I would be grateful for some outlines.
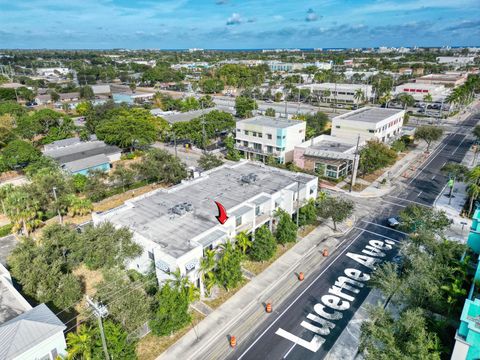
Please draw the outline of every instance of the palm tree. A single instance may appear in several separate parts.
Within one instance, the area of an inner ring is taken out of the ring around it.
[[[20,188],[16,191],[14,191],[8,195],[5,201],[5,209],[8,216],[14,224],[13,231],[23,230],[24,235],[29,236],[29,230],[32,230],[40,225],[41,221],[40,219],[42,214],[39,210],[39,204],[37,200],[32,198],[27,192]]]
[[[199,299],[199,289],[195,287],[195,286],[187,277],[183,276],[178,268],[172,274],[173,278],[169,279],[168,283],[172,285],[172,287],[178,291],[184,292],[188,299],[190,303],[195,301]]]
[[[423,98],[423,101],[426,102],[430,103],[431,102],[433,101],[432,95],[430,93],[426,94]]]
[[[216,254],[215,250],[205,250],[204,256],[201,260],[200,265],[200,271],[202,283],[205,288],[207,296],[209,296],[211,290],[215,284],[215,275],[213,270],[216,264],[215,259]]]
[[[72,359],[90,360],[92,359],[92,355],[93,333],[92,329],[84,324],[83,324],[78,327],[77,332],[71,332],[67,334],[68,355],[67,359]]]
[[[328,193],[324,191],[320,191],[317,196],[317,202],[320,203],[324,201],[328,198]]]
[[[379,101],[381,104],[385,104],[385,107],[388,108],[389,103],[392,99],[392,94],[390,92],[386,92],[379,100]]]
[[[402,105],[404,109],[404,111],[407,107],[408,106],[412,106],[415,104],[415,100],[412,95],[410,95],[406,93],[399,93],[396,98]]]
[[[358,104],[359,103],[363,103],[365,100],[365,94],[363,90],[361,89],[357,89],[354,94],[354,98],[356,101],[357,106]]]
[[[469,184],[468,188],[468,192],[470,197],[470,202],[468,216],[472,213],[474,201],[479,197],[480,193],[480,166],[477,166],[471,170],[467,175],[467,179]]]
[[[247,234],[244,232],[240,232],[236,237],[236,241],[237,245],[240,249],[241,250],[243,255],[245,255],[247,250],[252,247],[252,242],[249,238]]]

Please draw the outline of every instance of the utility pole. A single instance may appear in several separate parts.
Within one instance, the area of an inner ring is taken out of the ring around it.
[[[102,344],[104,352],[105,358],[106,360],[110,360],[107,348],[105,336],[102,322],[102,318],[106,317],[108,314],[108,310],[106,306],[102,304],[99,304],[95,302],[87,295],[87,296],[86,300],[88,305],[91,307],[94,314],[97,317],[101,335]]]
[[[358,135],[357,140],[356,148],[354,158],[352,172],[350,185],[349,192],[351,193],[353,188],[354,182],[354,178],[356,177],[358,162],[358,151],[360,139],[360,135]]]
[[[53,187],[52,190],[53,190],[53,194],[57,208],[57,212],[59,217],[59,223],[62,224],[62,216],[60,210],[58,206],[58,200],[56,192],[57,188],[55,187]]]

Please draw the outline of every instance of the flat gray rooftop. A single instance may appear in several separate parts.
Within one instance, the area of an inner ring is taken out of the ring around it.
[[[350,149],[355,146],[355,145],[344,143],[326,140],[324,140],[320,142],[310,146],[307,148],[314,150],[327,151],[338,152],[342,153]]]
[[[4,237],[0,238],[0,263],[5,266],[6,266],[7,259],[10,255],[15,247],[17,246],[19,242],[18,241],[15,237],[14,235],[9,235]]]
[[[132,201],[133,208],[126,207],[112,210],[104,214],[103,218],[121,226],[126,226],[140,235],[160,245],[165,253],[177,258],[190,250],[195,246],[189,241],[219,224],[216,218],[218,211],[214,201],[218,201],[225,207],[228,215],[233,215],[231,209],[262,193],[273,194],[290,185],[295,184],[297,180],[303,183],[307,182],[315,177],[309,175],[290,172],[249,162],[245,162],[232,167],[224,166],[213,171],[209,175],[184,185],[175,187],[171,192],[163,191],[154,192],[142,199]],[[193,211],[180,215],[173,214],[171,210],[176,204],[189,203],[193,206]],[[257,174],[257,181],[248,184],[241,181],[242,175]],[[243,211],[243,206],[238,210]]]
[[[373,108],[368,107],[350,112],[339,116],[338,119],[342,119],[356,121],[375,123],[379,122],[395,114],[402,112],[403,110],[396,109],[380,108]]]
[[[255,117],[239,121],[236,123],[249,124],[263,126],[277,128],[287,128],[291,126],[296,125],[304,122],[300,120],[293,120],[280,118],[276,118],[264,116],[257,116]]]
[[[200,117],[204,114],[207,114],[216,109],[213,106],[212,108],[208,108],[203,110],[196,110],[182,113],[174,114],[161,115],[166,121],[172,124],[179,122],[187,122]]]
[[[116,153],[121,152],[121,149],[115,146],[105,144],[103,141],[97,141],[80,142],[73,145],[51,150],[46,150],[43,152],[45,156],[48,156],[54,159],[61,164],[63,164],[91,157],[102,154],[107,155]]]

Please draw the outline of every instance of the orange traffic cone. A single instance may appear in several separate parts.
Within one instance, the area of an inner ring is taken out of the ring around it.
[[[299,281],[303,281],[304,279],[304,273],[302,272],[301,271],[298,275],[298,279]]]
[[[236,337],[234,336],[230,336],[230,345],[233,349],[236,345]]]
[[[267,313],[271,313],[272,311],[272,307],[271,303],[267,303],[266,306],[266,311]]]

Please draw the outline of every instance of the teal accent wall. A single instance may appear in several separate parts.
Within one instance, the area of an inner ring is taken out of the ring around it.
[[[282,138],[285,136],[286,136],[286,129],[277,129],[276,136],[276,146],[281,148],[286,147],[286,139]]]
[[[472,224],[468,238],[467,243],[467,244],[476,254],[480,254],[480,210],[477,208],[474,213],[473,217],[472,218]]]
[[[466,360],[472,360],[480,358],[480,327],[477,327],[477,324],[470,317],[476,317],[480,315],[480,299],[469,300],[467,299],[464,306],[461,317],[461,323],[458,332],[463,338],[464,336],[466,342],[470,345]]]
[[[81,170],[73,173],[74,175],[76,174],[80,174],[88,176],[90,170],[101,170],[105,172],[109,171],[110,169],[110,165],[109,163],[105,163],[97,166],[92,167]]]

